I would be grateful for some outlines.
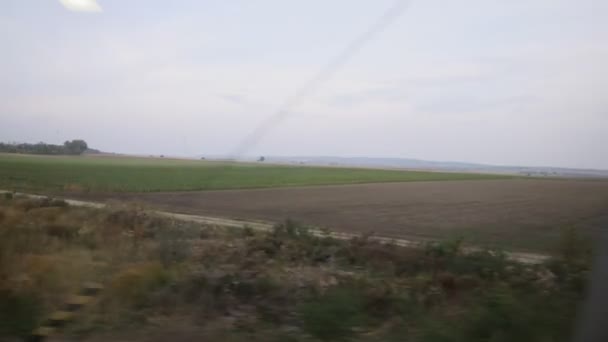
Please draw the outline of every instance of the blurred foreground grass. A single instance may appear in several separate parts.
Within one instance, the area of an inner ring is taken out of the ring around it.
[[[509,261],[497,250],[464,254],[459,241],[449,241],[411,248],[380,244],[362,237],[346,241],[311,236],[305,227],[289,221],[277,226],[272,232],[258,232],[248,228],[230,229],[180,222],[155,216],[138,207],[126,206],[106,209],[74,208],[59,200],[32,200],[8,197],[0,200],[0,340],[25,336],[87,280],[105,284],[106,290],[64,330],[64,337],[79,340],[97,341],[121,339],[149,341],[171,340],[286,341],[568,341],[579,301],[583,295],[591,255],[588,244],[571,231],[564,234],[553,259],[542,265],[526,265]]]

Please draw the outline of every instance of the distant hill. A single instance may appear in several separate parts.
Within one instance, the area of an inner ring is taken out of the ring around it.
[[[320,156],[265,156],[265,163],[296,165],[337,166],[378,168],[423,170],[440,171],[490,173],[542,177],[608,178],[608,170],[549,167],[507,166],[460,162],[430,161],[426,160],[403,158],[348,157]],[[258,157],[246,157],[238,159],[246,161],[256,161]],[[226,159],[228,156],[207,156],[208,159]]]

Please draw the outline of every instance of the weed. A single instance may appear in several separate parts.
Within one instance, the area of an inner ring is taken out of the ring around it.
[[[304,330],[313,336],[323,341],[345,341],[350,339],[355,333],[354,328],[363,325],[366,318],[364,315],[364,302],[360,293],[352,289],[344,288],[333,288],[320,297],[309,301],[300,306],[298,311],[303,325]]]

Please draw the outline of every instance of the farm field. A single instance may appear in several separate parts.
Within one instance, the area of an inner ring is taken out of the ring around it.
[[[320,185],[390,182],[431,181],[507,178],[505,176],[464,173],[451,173],[371,169],[295,166],[283,166],[258,163],[236,163],[194,160],[126,157],[92,156],[73,157],[65,156],[44,156],[0,154],[0,188],[13,190],[57,192],[145,192],[238,189]]]
[[[290,218],[302,223],[352,233],[373,233],[380,236],[419,240],[430,239],[463,238],[469,243],[521,250],[543,251],[553,245],[564,228],[576,228],[593,236],[608,215],[608,182],[591,180],[541,179],[510,178],[490,175],[321,167],[291,166],[170,159],[103,156],[65,157],[0,155],[0,188],[60,195],[98,201],[138,202],[154,208],[183,213],[275,222]]]
[[[423,182],[267,189],[133,194],[81,195],[82,199],[135,201],[160,209],[184,213],[247,219],[267,220],[274,222],[289,218],[307,224],[329,228],[333,230],[358,233],[374,233],[380,236],[419,239],[438,239],[461,237],[471,243],[523,250],[543,251],[554,245],[563,229],[572,228],[591,235],[599,233],[600,225],[608,221],[608,181],[510,179],[506,180]]]

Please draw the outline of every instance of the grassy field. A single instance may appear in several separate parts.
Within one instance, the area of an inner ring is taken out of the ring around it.
[[[321,167],[285,166],[188,160],[123,157],[80,157],[16,155],[0,154],[0,188],[15,190],[46,191],[97,192],[143,192],[257,188],[386,182],[432,181],[449,180],[490,179],[505,178],[504,176],[463,173],[446,173],[432,172]]]

